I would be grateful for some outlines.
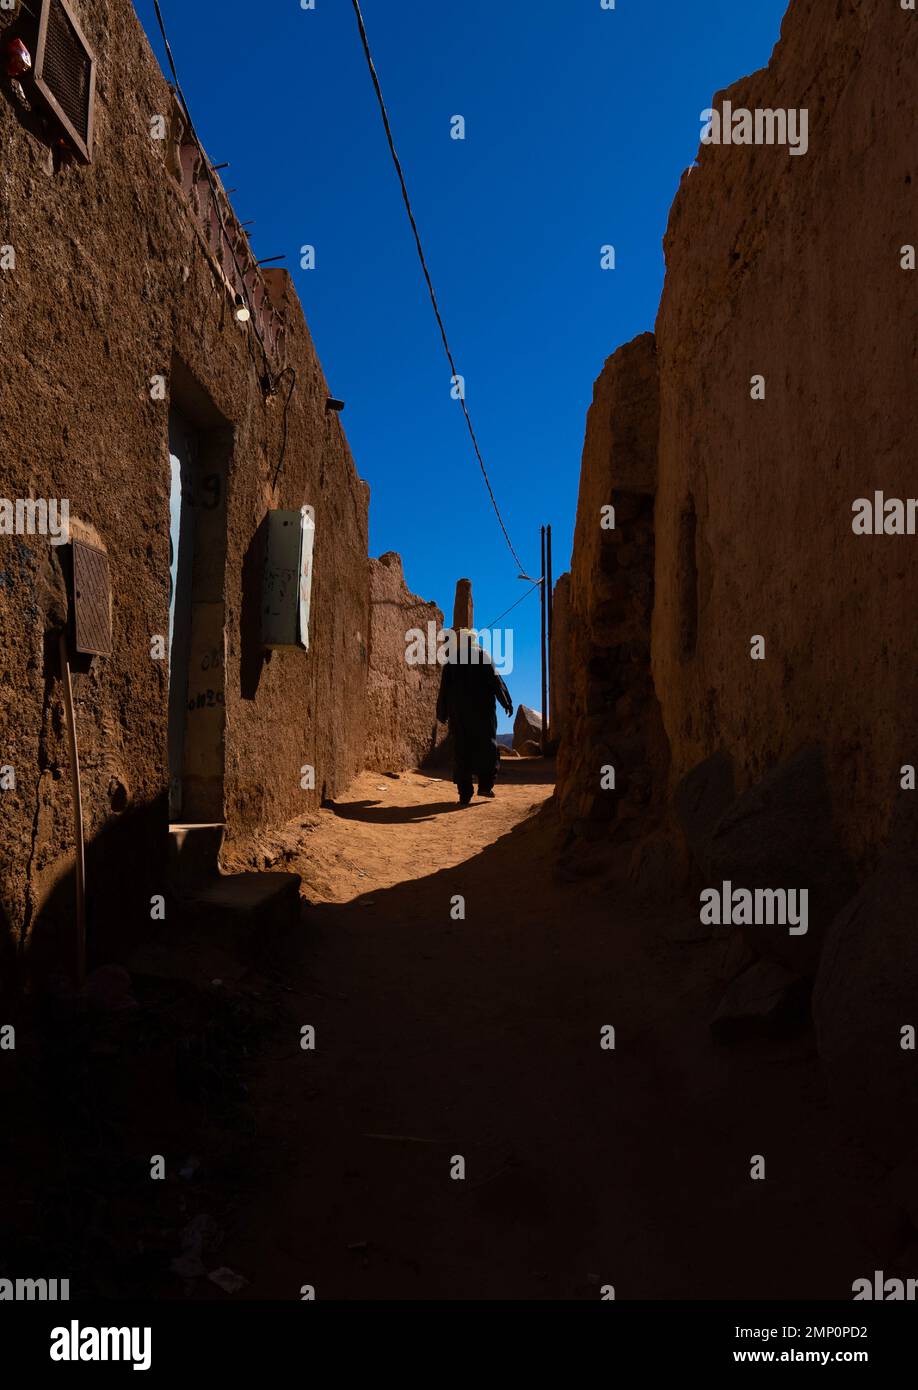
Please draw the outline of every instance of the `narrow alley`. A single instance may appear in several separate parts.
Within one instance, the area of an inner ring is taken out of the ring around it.
[[[657,1371],[763,1360],[884,1364],[911,1328],[865,1305],[918,1301],[918,690],[908,614],[918,611],[915,347],[918,0],[757,0],[756,5],[447,3],[197,0],[0,0],[0,1303],[13,1302],[25,1363],[121,1360],[168,1375],[192,1361],[234,1385],[251,1349],[258,1377],[299,1354],[334,1302],[622,1302],[609,1368]]]
[[[300,939],[283,947],[285,1020],[251,1078],[263,1182],[236,1212],[223,1255],[249,1281],[244,1298],[295,1298],[309,1284],[318,1298],[590,1299],[611,1284],[617,1298],[843,1297],[859,1267],[872,1267],[868,1242],[882,1216],[869,1206],[869,1160],[844,1142],[824,1101],[811,1035],[718,1050],[707,1022],[721,989],[724,940],[698,940],[697,916],[656,915],[601,878],[563,882],[553,866],[554,820],[544,806],[553,789],[540,759],[506,763],[497,799],[458,809],[452,784],[409,772],[396,780],[365,773],[307,837],[291,866],[303,875],[307,898]],[[768,1180],[749,1182],[749,1160],[768,1136]],[[315,1051],[299,1048],[300,1029],[315,1027]],[[602,1028],[615,1027],[615,1050],[601,1048]],[[455,1155],[465,1158],[465,1179],[449,1176]],[[450,917],[456,894],[465,899],[465,920]],[[861,1218],[838,1223],[840,1209]]]

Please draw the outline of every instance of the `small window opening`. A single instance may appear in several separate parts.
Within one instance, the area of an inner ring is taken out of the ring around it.
[[[88,163],[92,158],[93,130],[93,113],[96,63],[94,55],[87,42],[67,0],[42,0],[35,57],[34,82],[35,87],[62,127],[81,158]]]

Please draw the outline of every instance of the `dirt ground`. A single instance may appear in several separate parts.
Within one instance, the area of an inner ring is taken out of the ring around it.
[[[303,875],[299,925],[242,950],[217,925],[176,924],[137,954],[130,976],[134,1005],[23,1019],[13,1063],[0,1070],[0,1098],[17,1123],[0,1144],[0,1273],[47,1272],[70,1276],[74,1298],[298,1300],[306,1284],[322,1299],[597,1299],[608,1284],[619,1299],[850,1298],[852,1281],[880,1269],[907,1277],[918,1255],[879,1169],[846,1139],[825,1098],[811,1033],[725,1046],[713,1043],[708,1022],[726,983],[726,941],[699,938],[697,908],[686,902],[650,909],[611,878],[559,873],[550,763],[506,762],[496,798],[459,809],[452,784],[426,774],[362,775],[339,802],[284,835],[256,852]],[[754,1154],[765,1157],[765,1181],[749,1176]],[[162,1180],[151,1181],[151,1156],[164,1156]],[[316,1029],[314,1051],[299,1045],[306,1026]],[[599,1045],[606,1026],[615,1028],[615,1050]]]
[[[305,1284],[321,1299],[590,1299],[612,1284],[618,1298],[850,1298],[852,1279],[893,1263],[897,1219],[880,1198],[880,1173],[843,1136],[825,1102],[811,1035],[718,1048],[707,1025],[723,986],[724,941],[691,941],[689,904],[654,913],[602,878],[564,882],[555,869],[556,829],[545,804],[552,792],[550,766],[528,760],[505,766],[496,799],[458,808],[452,784],[423,774],[363,775],[307,835],[288,866],[302,874],[306,904],[300,938],[286,946],[280,974],[283,1018],[249,1081],[258,1135],[252,1189],[234,1211],[222,1259],[250,1282],[239,1298],[298,1298]],[[315,1051],[298,1046],[304,1025],[316,1029]],[[754,1154],[765,1158],[765,1181],[749,1176]],[[615,1050],[600,1048],[601,1029],[615,1028]],[[456,1155],[464,1158],[465,1178],[451,1177]]]

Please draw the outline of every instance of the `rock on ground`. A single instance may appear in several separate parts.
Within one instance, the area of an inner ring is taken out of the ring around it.
[[[814,993],[814,1012],[819,1050],[832,1093],[847,1123],[873,1149],[889,1157],[918,1156],[918,1052],[902,1049],[904,1027],[918,1028],[918,930],[916,924],[918,873],[913,853],[886,860],[830,926]]]
[[[791,937],[786,924],[744,926],[753,948],[801,974],[814,975],[826,929],[857,888],[852,867],[835,830],[821,749],[809,746],[775,768],[736,800],[707,837],[700,852],[709,887],[718,888],[727,880],[736,889],[761,889],[808,890],[808,931]]]
[[[522,704],[518,706],[513,729],[513,746],[515,750],[522,753],[524,744],[535,743],[541,750],[542,724],[542,714]]]
[[[711,1033],[717,1041],[727,1042],[754,1036],[777,1036],[797,1030],[806,1020],[809,984],[777,962],[760,960],[742,972],[727,988],[711,1021]]]

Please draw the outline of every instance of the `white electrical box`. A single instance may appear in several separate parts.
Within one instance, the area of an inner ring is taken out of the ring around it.
[[[299,511],[273,510],[268,513],[262,609],[262,643],[270,649],[297,648],[308,650],[315,525],[314,509],[305,505]]]

